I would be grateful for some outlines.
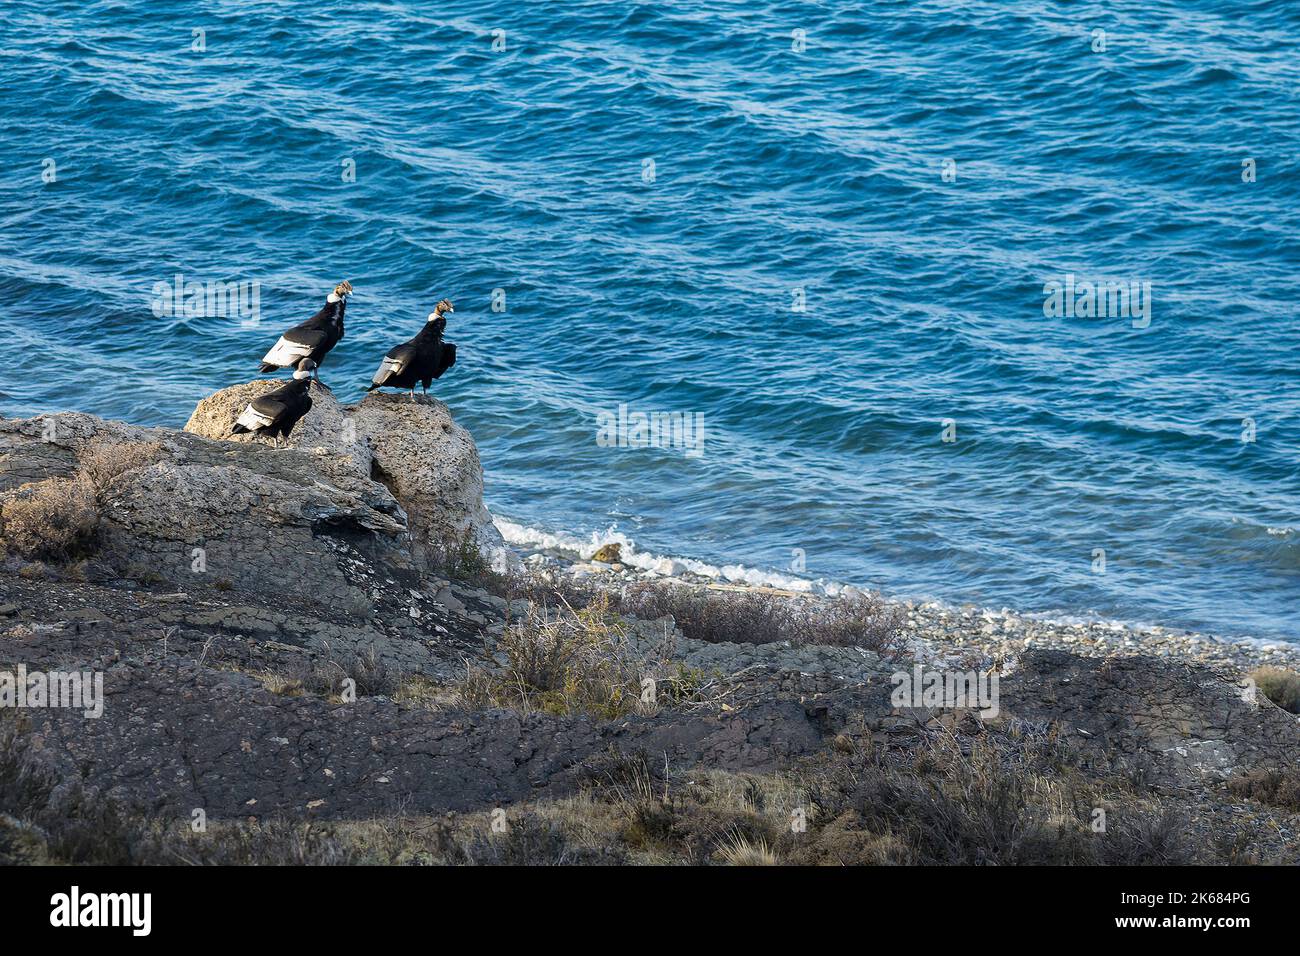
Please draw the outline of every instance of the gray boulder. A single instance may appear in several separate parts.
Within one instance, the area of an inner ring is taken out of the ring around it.
[[[413,402],[404,395],[374,393],[349,411],[372,453],[371,475],[386,485],[406,509],[417,548],[438,547],[470,537],[481,550],[491,553],[503,548],[503,540],[483,502],[483,474],[476,445],[468,431],[454,423],[447,405],[437,400],[420,398]]]
[[[476,446],[470,433],[454,422],[446,404],[423,396],[412,402],[407,395],[371,394],[355,406],[340,405],[328,389],[312,385],[313,410],[296,426],[288,445],[349,464],[358,475],[382,483],[406,510],[414,557],[424,563],[439,550],[463,541],[467,537],[491,557],[504,552],[504,543],[483,503],[483,473]],[[231,425],[249,402],[281,384],[275,381],[258,381],[222,390],[200,402],[184,430],[210,439],[268,444],[268,440],[249,435],[230,436]]]
[[[489,551],[503,544],[482,501],[483,473],[473,440],[440,402],[374,395],[355,407],[341,406],[327,389],[313,385],[313,411],[294,429],[289,448],[275,449],[259,438],[230,435],[231,424],[249,401],[279,384],[273,381],[257,381],[219,392],[199,403],[184,432],[137,427],[75,412],[22,420],[0,419],[0,500],[31,492],[30,483],[76,474],[105,449],[149,446],[148,458],[101,483],[97,495],[101,517],[97,559],[128,579],[167,581],[185,590],[212,586],[256,594],[271,603],[308,601],[347,615],[370,615],[377,591],[403,579],[417,586],[435,550],[467,536]]]
[[[272,597],[310,593],[321,603],[349,613],[364,613],[370,605],[365,579],[413,567],[405,512],[386,487],[359,474],[348,459],[321,451],[275,450],[258,445],[215,442],[184,433],[125,425],[76,412],[22,420],[0,419],[0,501],[17,494],[28,483],[72,475],[104,451],[138,445],[152,448],[151,459],[110,478],[97,489],[100,523],[98,558],[127,578],[167,581],[183,589],[217,586]]]

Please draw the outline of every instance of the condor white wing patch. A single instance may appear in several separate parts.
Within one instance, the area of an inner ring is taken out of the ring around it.
[[[251,403],[246,408],[237,421],[237,425],[245,428],[250,431],[254,431],[268,427],[273,424],[273,417],[258,412]]]
[[[401,356],[397,357],[388,356],[381,363],[381,364],[372,381],[373,384],[379,384],[385,381],[391,376],[400,375],[407,364],[406,358]]]
[[[292,341],[283,335],[273,348],[267,353],[262,362],[266,364],[282,367],[295,366],[301,359],[311,355],[312,345]]]

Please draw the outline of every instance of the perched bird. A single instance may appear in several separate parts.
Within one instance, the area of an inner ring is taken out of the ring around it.
[[[451,302],[444,299],[437,304],[434,312],[429,314],[424,328],[412,340],[389,351],[374,376],[368,391],[384,387],[409,388],[413,400],[416,383],[421,384],[426,395],[430,383],[454,365],[456,358],[456,345],[442,341],[446,323],[443,313],[451,314],[455,311]]]
[[[310,394],[312,374],[317,365],[311,358],[302,358],[289,383],[252,401],[241,414],[232,430],[232,434],[254,433],[274,438],[277,448],[281,439],[287,440],[296,424],[309,412],[313,404]]]
[[[351,284],[345,280],[338,284],[327,298],[326,305],[309,319],[287,331],[262,360],[261,372],[265,373],[280,368],[297,367],[301,359],[308,358],[313,362],[313,368],[318,368],[326,355],[344,336],[344,316],[347,298],[354,293]]]

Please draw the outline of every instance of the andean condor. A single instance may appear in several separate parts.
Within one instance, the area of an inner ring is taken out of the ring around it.
[[[325,306],[309,319],[286,332],[262,360],[261,371],[265,373],[280,368],[297,367],[302,359],[311,359],[314,368],[318,368],[326,355],[344,336],[344,317],[347,297],[354,293],[351,284],[345,280],[338,284],[328,297]]]
[[[421,384],[426,395],[430,383],[454,365],[456,358],[456,345],[442,341],[446,323],[443,313],[452,314],[454,310],[451,302],[444,299],[437,304],[433,313],[429,314],[425,327],[412,340],[389,351],[374,376],[368,391],[384,387],[409,388],[413,400],[416,383]]]
[[[316,367],[313,360],[306,358],[300,360],[291,382],[252,401],[239,417],[231,434],[253,433],[273,438],[278,448],[282,439],[287,440],[296,424],[309,412],[313,404],[310,394],[312,374]]]

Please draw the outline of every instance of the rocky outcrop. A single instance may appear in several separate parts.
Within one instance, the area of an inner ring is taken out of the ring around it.
[[[1003,682],[1003,705],[1022,718],[1055,723],[1067,729],[1078,746],[1121,771],[1171,785],[1189,785],[1206,778],[1222,778],[1254,769],[1294,766],[1300,757],[1300,729],[1295,718],[1233,675],[1186,662],[1143,657],[1089,658],[1057,651],[1027,653],[1014,674]]]
[[[560,796],[572,790],[574,765],[614,747],[670,755],[675,764],[769,771],[822,748],[822,736],[797,700],[785,699],[759,703],[743,712],[645,719],[624,725],[499,710],[437,712],[370,697],[350,704],[331,704],[314,698],[277,696],[248,676],[196,667],[191,661],[173,661],[159,665],[135,661],[111,664],[105,678],[107,717],[91,722],[59,712],[46,722],[39,741],[58,765],[94,768],[92,783],[115,797],[157,808],[165,816],[184,819],[195,806],[222,818],[285,814],[361,818],[397,812],[480,811],[499,803],[516,803],[543,792]]]
[[[370,474],[389,488],[406,509],[417,550],[470,539],[494,558],[504,554],[504,543],[483,503],[483,476],[477,448],[469,432],[454,423],[447,405],[437,400],[374,392],[348,410],[371,454]]]
[[[320,600],[350,614],[364,611],[370,604],[359,568],[412,568],[404,511],[388,490],[329,454],[212,442],[182,433],[129,426],[73,412],[25,420],[0,420],[0,471],[3,484],[74,474],[98,451],[129,446],[156,446],[152,463],[116,475],[100,491],[100,541],[96,558],[124,578],[164,580],[183,588],[218,586],[258,594],[262,599],[293,599],[295,590],[316,592]]]
[[[502,546],[482,499],[482,471],[473,441],[439,402],[372,396],[354,409],[337,404],[329,390],[313,385],[313,410],[295,431],[289,448],[276,449],[250,436],[230,436],[230,424],[248,401],[278,384],[267,380],[234,387],[201,402],[184,432],[137,427],[74,412],[22,420],[0,419],[0,500],[26,484],[76,474],[105,449],[150,448],[147,462],[110,478],[99,491],[101,516],[97,560],[122,578],[164,580],[184,589],[215,587],[250,593],[275,607],[305,601],[364,618],[372,610],[377,582],[403,578],[418,589],[435,547],[469,538],[488,548]]]
[[[454,422],[446,405],[432,398],[374,393],[355,406],[340,405],[328,388],[312,384],[313,411],[295,428],[287,446],[348,461],[359,476],[377,481],[389,489],[405,510],[415,558],[423,562],[440,550],[469,539],[492,558],[504,554],[504,544],[483,502],[483,475],[477,449],[469,433]],[[265,444],[266,440],[252,435],[230,436],[231,424],[249,402],[283,383],[266,379],[226,389],[200,401],[184,430],[211,439]]]
[[[310,388],[313,409],[296,426],[287,443],[289,448],[314,449],[348,459],[362,475],[369,477],[371,455],[364,439],[360,437],[347,409],[339,403],[329,389],[313,382]],[[268,440],[251,433],[235,435],[230,432],[234,422],[250,402],[284,385],[284,380],[264,379],[226,388],[200,401],[183,430],[210,439],[253,444],[271,444]]]

